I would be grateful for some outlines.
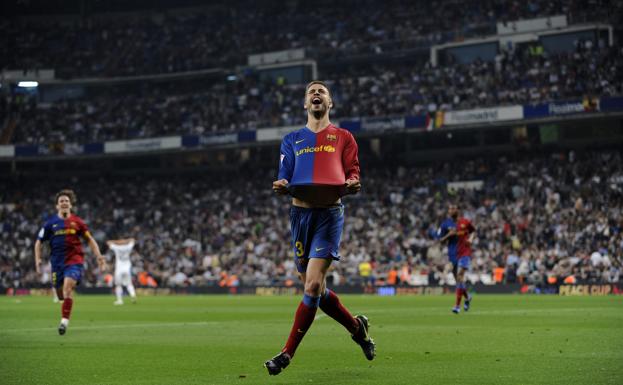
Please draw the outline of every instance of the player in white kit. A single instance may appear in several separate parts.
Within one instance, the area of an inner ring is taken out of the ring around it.
[[[125,286],[134,304],[136,301],[136,294],[135,289],[132,283],[131,270],[131,260],[130,256],[135,243],[134,237],[127,239],[110,240],[106,242],[108,246],[114,253],[115,257],[115,270],[114,274],[115,292],[117,298],[114,304],[117,305],[123,305],[123,286]]]

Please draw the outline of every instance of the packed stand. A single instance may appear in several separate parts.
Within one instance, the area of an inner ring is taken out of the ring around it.
[[[339,113],[343,116],[353,116],[370,115],[374,116],[413,115],[441,110],[446,111],[494,106],[535,104],[553,101],[587,97],[609,97],[623,94],[623,46],[608,47],[602,39],[595,45],[590,41],[578,41],[574,51],[555,54],[542,53],[534,54],[525,48],[511,51],[501,51],[493,62],[477,60],[469,64],[449,64],[433,68],[429,63],[416,68],[402,67],[376,67],[373,71],[361,69],[350,70],[351,76],[338,77],[332,90],[336,96]]]
[[[346,55],[373,54],[428,47],[432,44],[462,40],[467,37],[490,35],[496,32],[496,23],[564,14],[573,22],[608,20],[616,14],[617,6],[609,1],[579,0],[544,0],[518,1],[512,0],[420,2],[388,1],[328,1],[260,2],[245,0],[230,2],[213,2],[211,6],[192,10],[171,9],[163,13],[114,15],[106,14],[70,19],[65,18],[31,21],[17,17],[4,19],[0,24],[0,36],[4,37],[0,46],[0,69],[31,69],[54,68],[60,77],[104,77],[177,72],[244,64],[248,54],[298,48],[305,48],[316,58],[334,58]]]
[[[613,152],[567,153],[527,157],[515,160],[504,158],[442,164],[428,167],[362,170],[362,194],[345,198],[346,216],[340,260],[329,273],[331,284],[366,284],[429,285],[454,283],[445,247],[436,240],[437,227],[445,217],[448,203],[458,202],[477,228],[472,267],[467,279],[474,283],[524,283],[543,287],[564,282],[591,283],[619,283],[623,259],[623,153]],[[289,285],[297,281],[290,245],[288,199],[273,194],[270,187],[275,171],[268,168],[264,174],[243,172],[239,178],[219,174],[190,177],[115,177],[95,179],[70,179],[79,199],[74,211],[85,220],[102,248],[106,240],[132,236],[137,239],[133,261],[133,273],[139,277],[149,276],[158,286],[255,285]],[[34,273],[33,243],[37,232],[47,216],[54,213],[52,198],[54,193],[68,185],[57,180],[9,180],[0,197],[0,287],[29,287],[50,284],[49,263],[41,278]],[[98,269],[93,256],[87,253],[84,286],[106,286],[105,274]],[[483,189],[448,192],[447,182],[483,180]]]
[[[526,49],[501,52],[494,62],[478,61],[468,64],[452,64],[435,68],[427,64],[418,67],[381,65],[354,67],[345,72],[324,74],[323,78],[330,79],[334,108],[331,115],[334,120],[351,117],[420,115],[441,110],[445,111],[492,106],[538,103],[575,98],[623,95],[623,46],[609,47],[603,42],[578,41],[575,51],[555,54],[535,54]],[[256,74],[246,74],[233,81],[218,82],[195,92],[176,93],[174,87],[151,86],[141,93],[121,93],[99,96],[79,101],[63,101],[51,104],[25,103],[21,105],[21,118],[14,133],[12,143],[23,144],[84,143],[185,134],[206,135],[275,126],[303,125],[306,117],[301,104],[304,94],[304,84],[292,85],[257,80]]]

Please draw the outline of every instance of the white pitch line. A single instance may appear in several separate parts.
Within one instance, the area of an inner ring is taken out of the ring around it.
[[[188,326],[203,326],[220,324],[220,322],[211,322],[203,321],[201,322],[187,322],[165,323],[156,323],[134,324],[126,324],[104,325],[81,326],[69,327],[70,330],[88,330],[111,329],[141,328],[171,327]],[[0,330],[0,333],[7,332],[18,332],[41,331],[47,331],[55,329],[55,327],[46,327],[42,328],[11,329]]]

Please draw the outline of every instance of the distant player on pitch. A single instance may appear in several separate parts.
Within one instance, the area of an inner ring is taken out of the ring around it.
[[[123,305],[123,287],[125,287],[131,298],[132,303],[136,303],[136,294],[135,289],[132,283],[131,268],[132,268],[131,259],[131,253],[135,243],[135,238],[112,240],[107,241],[107,245],[113,252],[115,256],[115,268],[114,277],[116,300],[113,305]]]
[[[76,201],[75,193],[71,190],[63,190],[55,195],[55,202],[57,213],[48,220],[39,231],[34,247],[35,261],[35,267],[38,275],[41,271],[42,242],[49,241],[50,246],[50,257],[52,269],[52,282],[58,297],[62,302],[62,316],[58,331],[60,335],[64,335],[68,326],[73,304],[73,293],[76,286],[80,283],[84,267],[84,253],[82,247],[81,238],[86,240],[91,250],[95,255],[101,270],[106,270],[106,263],[95,240],[91,235],[85,222],[79,217],[70,212]]]
[[[438,231],[438,235],[440,242],[447,242],[449,259],[453,266],[453,271],[456,282],[456,301],[452,311],[457,315],[460,311],[461,298],[465,296],[464,309],[467,312],[470,308],[472,297],[468,294],[465,281],[465,273],[469,270],[471,262],[471,244],[476,231],[470,220],[463,217],[459,218],[459,207],[455,204],[450,204],[448,210],[448,217],[442,223]]]

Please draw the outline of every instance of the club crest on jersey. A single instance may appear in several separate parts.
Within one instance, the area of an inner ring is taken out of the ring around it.
[[[337,141],[337,135],[335,134],[327,134],[327,137],[326,137],[328,141]]]

